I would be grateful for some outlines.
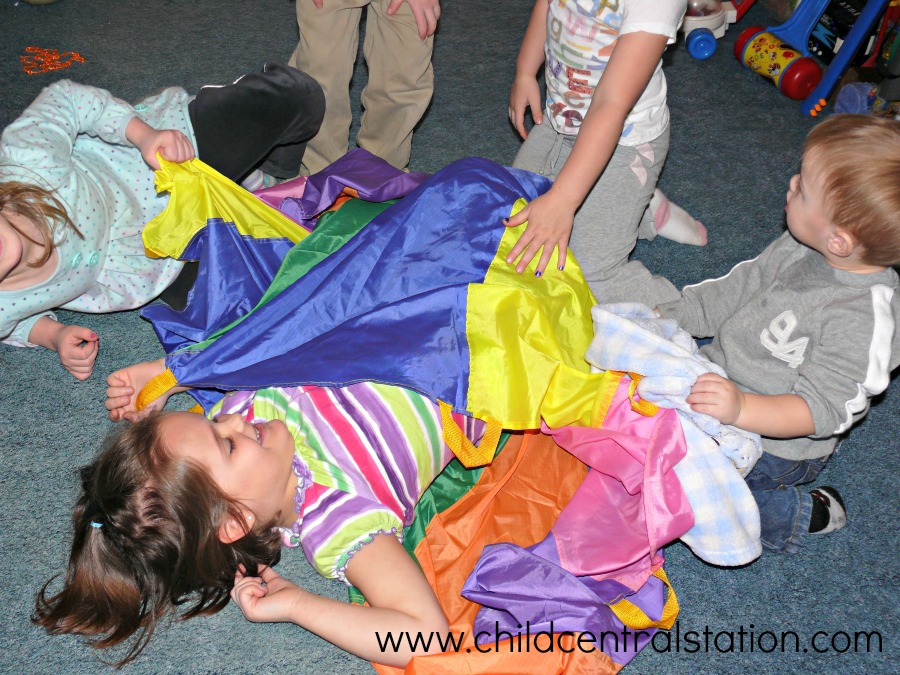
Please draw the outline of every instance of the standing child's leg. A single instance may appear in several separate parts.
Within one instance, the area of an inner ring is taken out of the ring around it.
[[[808,493],[795,487],[813,481],[825,465],[828,457],[808,460],[787,460],[765,452],[745,480],[760,510],[762,544],[767,548],[786,553],[797,553],[803,547],[807,533],[831,531],[842,528],[846,521],[846,515],[841,498],[833,488],[822,487]]]
[[[239,181],[257,167],[275,176],[285,178],[296,176],[308,141],[318,130],[324,114],[325,102],[321,88],[313,78],[289,66],[267,63],[262,72],[249,74],[228,85],[203,87],[188,107],[196,140],[199,158],[230,179]]]
[[[358,145],[398,168],[405,168],[409,162],[413,131],[423,116],[432,98],[434,78],[432,65],[433,35],[421,40],[412,11],[408,3],[402,3],[393,17],[386,14],[390,0],[374,0],[369,4],[364,42],[364,53],[369,72],[369,79],[362,93],[362,113]]]
[[[638,261],[628,260],[639,236],[650,238],[656,235],[652,223],[641,221],[651,197],[668,148],[668,131],[659,138],[638,148],[618,146],[606,168],[576,214],[570,241],[570,255],[574,254],[592,291],[599,302],[642,302],[651,306],[679,298],[678,290],[665,278],[653,275]],[[555,179],[569,155],[576,137],[559,134],[546,122],[532,128],[517,155],[513,165]]]
[[[533,126],[518,152],[512,164],[514,168],[530,171],[554,179],[559,169],[559,156],[562,151],[564,137],[553,130],[549,123]]]
[[[639,236],[650,239],[656,234],[641,229],[642,222],[667,154],[669,135],[667,130],[660,138],[636,147],[618,146],[600,177],[576,214],[570,243],[587,280],[599,302],[640,302],[651,306],[677,299],[680,293],[667,279],[651,274],[641,262],[629,259]]]
[[[324,91],[327,113],[319,131],[309,142],[303,164],[306,173],[316,173],[347,153],[352,116],[350,102],[350,84],[358,49],[359,25],[363,8],[370,0],[326,0],[321,8],[317,8],[311,0],[296,0],[296,12],[300,38],[289,64],[316,79]]]

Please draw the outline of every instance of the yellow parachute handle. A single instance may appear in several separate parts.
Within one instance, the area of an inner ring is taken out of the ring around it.
[[[137,410],[141,410],[153,401],[173,388],[179,383],[170,369],[166,370],[152,378],[140,391],[136,401],[136,406]]]
[[[637,630],[644,630],[655,628],[670,630],[674,624],[680,610],[676,594],[663,568],[659,567],[652,575],[663,581],[667,588],[668,594],[659,620],[655,621],[649,618],[646,613],[627,599],[623,599],[609,606],[618,619],[630,628]]]
[[[632,409],[636,412],[644,416],[649,417],[655,416],[660,409],[658,406],[637,396],[637,388],[638,384],[642,378],[641,374],[632,373],[628,373],[631,379],[629,387],[629,397]]]
[[[438,402],[442,420],[444,441],[466,468],[470,468],[487,465],[491,462],[496,452],[502,430],[502,424],[497,420],[490,417],[486,418],[487,426],[485,433],[477,447],[467,438],[452,416],[452,406],[440,400]]]

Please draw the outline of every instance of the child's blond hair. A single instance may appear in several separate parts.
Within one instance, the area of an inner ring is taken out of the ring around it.
[[[842,114],[835,115],[813,128],[806,140],[804,155],[815,154],[827,209],[834,224],[850,233],[863,246],[862,261],[868,264],[887,267],[900,264],[900,121],[870,115]]]
[[[79,237],[83,238],[82,234],[70,219],[62,203],[48,190],[32,184],[16,181],[0,182],[0,211],[10,212],[26,218],[34,224],[41,236],[41,241],[37,241],[30,235],[22,230],[11,220],[10,225],[22,236],[33,243],[44,247],[43,255],[37,260],[26,263],[31,267],[40,267],[48,261],[56,246],[54,238],[54,223],[62,223],[73,230]]]

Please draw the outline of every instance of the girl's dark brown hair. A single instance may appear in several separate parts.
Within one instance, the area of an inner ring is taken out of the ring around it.
[[[55,223],[62,223],[73,230],[79,237],[84,238],[80,231],[70,219],[62,203],[48,190],[32,184],[16,181],[0,182],[0,210],[15,213],[31,221],[37,229],[41,237],[40,242],[21,230],[12,220],[10,224],[21,235],[36,245],[43,245],[44,251],[40,259],[27,263],[31,267],[39,267],[48,261],[56,245],[54,238],[53,229]]]
[[[189,461],[168,456],[158,423],[166,413],[158,413],[136,423],[125,423],[111,434],[95,461],[81,470],[82,493],[73,512],[74,539],[62,589],[54,595],[48,595],[49,580],[38,594],[32,620],[54,634],[72,633],[91,637],[90,644],[100,649],[118,645],[135,636],[126,655],[114,665],[121,666],[137,657],[151,638],[158,622],[168,614],[177,615],[179,606],[188,605],[177,618],[184,619],[218,612],[228,603],[234,575],[239,565],[256,574],[259,565],[274,565],[280,559],[280,537],[270,524],[258,527],[233,543],[225,544],[218,539],[219,526],[228,516],[244,522],[238,504],[227,497],[201,467]]]

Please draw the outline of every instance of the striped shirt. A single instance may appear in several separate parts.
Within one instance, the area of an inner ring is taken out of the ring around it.
[[[302,546],[309,561],[323,576],[345,580],[345,570],[354,553],[380,533],[390,533],[401,539],[403,527],[411,521],[413,509],[421,495],[454,455],[443,440],[441,415],[437,404],[419,393],[396,386],[365,382],[338,388],[307,386],[239,392],[229,395],[209,413],[211,418],[220,413],[238,413],[251,422],[283,420],[295,441],[294,470],[298,477],[298,493],[295,501],[298,519],[290,530],[282,530],[283,542],[290,547]],[[477,443],[484,431],[484,423],[467,416],[456,414],[452,417],[471,441]]]

